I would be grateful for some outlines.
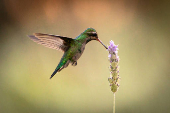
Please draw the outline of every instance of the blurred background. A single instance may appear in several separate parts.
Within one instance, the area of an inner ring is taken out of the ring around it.
[[[0,53],[0,113],[76,113],[112,113],[113,96],[109,86],[108,77],[110,76],[109,69],[108,53],[102,45],[96,41],[91,41],[87,46],[76,67],[70,66],[58,73],[50,80],[49,78],[61,59],[63,53],[37,44],[26,36],[36,32],[67,36],[73,38],[77,36],[89,27],[95,28],[98,33],[99,37],[105,45],[108,45],[110,40],[114,40],[115,44],[119,44],[120,68],[120,87],[116,95],[116,113],[162,113],[170,113],[170,99],[170,74],[170,31],[170,2],[167,0],[163,1],[147,0],[148,1],[138,0],[133,0],[95,1],[91,0],[87,1],[75,1],[63,0],[59,1],[53,0],[36,0],[32,1],[26,0],[1,0],[0,3]]]

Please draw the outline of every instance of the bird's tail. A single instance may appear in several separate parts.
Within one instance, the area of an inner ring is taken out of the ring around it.
[[[53,73],[52,74],[50,78],[50,79],[58,72],[60,68],[58,68],[58,65],[57,67]]]
[[[53,73],[52,74],[50,78],[51,79],[56,73],[61,71],[62,69],[67,67],[69,65],[70,61],[66,59],[65,59],[64,55],[65,56],[64,54],[63,56],[60,61],[60,62]]]

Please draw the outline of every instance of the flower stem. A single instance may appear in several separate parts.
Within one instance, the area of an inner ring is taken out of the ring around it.
[[[115,113],[115,93],[113,93],[113,113]]]

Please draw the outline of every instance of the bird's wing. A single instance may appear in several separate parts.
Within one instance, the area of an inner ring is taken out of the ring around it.
[[[30,39],[37,43],[53,49],[56,49],[64,52],[67,51],[67,50],[70,46],[71,42],[75,41],[74,40],[74,39],[66,37],[54,35],[46,34],[38,33],[34,33],[34,35],[27,35],[31,38]]]

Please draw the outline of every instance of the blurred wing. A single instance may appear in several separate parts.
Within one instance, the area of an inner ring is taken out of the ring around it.
[[[40,33],[36,33],[33,35],[29,35],[30,39],[37,43],[45,46],[46,47],[58,50],[63,51],[65,52],[70,46],[70,44],[74,39],[66,37],[54,35],[44,34]]]

